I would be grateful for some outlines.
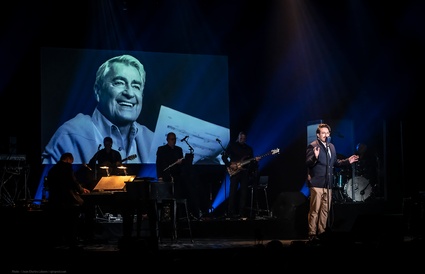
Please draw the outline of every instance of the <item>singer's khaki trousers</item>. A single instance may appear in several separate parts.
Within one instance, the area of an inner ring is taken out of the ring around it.
[[[308,215],[308,233],[309,237],[319,235],[325,232],[327,226],[327,222],[328,214],[330,210],[331,199],[332,195],[332,189],[312,187],[310,189],[310,207]]]

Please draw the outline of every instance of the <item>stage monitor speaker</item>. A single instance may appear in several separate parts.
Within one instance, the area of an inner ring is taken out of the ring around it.
[[[355,241],[359,242],[372,243],[378,243],[382,245],[388,244],[392,245],[402,243],[404,239],[403,228],[403,216],[400,214],[363,214],[358,216],[352,228],[351,232],[353,237]]]
[[[272,208],[272,212],[274,217],[276,217],[281,233],[280,238],[287,239],[292,239],[302,237],[307,235],[307,230],[308,226],[307,222],[308,210],[308,201],[304,195],[300,192],[281,192],[277,198]]]
[[[134,175],[122,176],[118,176],[114,175],[112,176],[108,176],[102,177],[94,188],[93,191],[123,191],[125,190],[126,182],[130,182],[133,181],[136,176]]]
[[[297,208],[298,207],[306,203],[307,201],[306,197],[300,192],[284,192],[280,193],[275,202],[272,209],[273,211],[273,216],[284,219],[293,219],[294,217],[295,212]]]

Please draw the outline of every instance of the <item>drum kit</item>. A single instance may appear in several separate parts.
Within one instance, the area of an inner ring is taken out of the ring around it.
[[[373,186],[367,178],[362,174],[356,174],[355,172],[351,172],[351,169],[347,170],[345,169],[341,169],[335,171],[334,178],[334,182],[333,186],[334,194],[334,201],[343,203],[344,202],[365,202],[373,193]]]

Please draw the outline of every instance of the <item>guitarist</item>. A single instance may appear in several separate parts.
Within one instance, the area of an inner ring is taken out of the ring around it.
[[[118,175],[118,171],[117,167],[121,165],[122,161],[122,157],[119,151],[112,148],[113,144],[112,137],[106,136],[103,141],[104,148],[100,150],[100,144],[98,150],[90,160],[88,166],[93,170],[98,171],[98,178],[109,175]],[[103,168],[108,166],[108,173]]]
[[[230,217],[236,219],[248,217],[248,212],[246,208],[248,193],[248,186],[252,175],[256,173],[258,166],[259,157],[254,157],[253,148],[246,143],[247,136],[245,132],[241,131],[238,135],[237,140],[233,143],[229,143],[229,144],[222,155],[222,159],[229,171],[233,174],[230,178],[230,187],[228,201],[228,213]],[[243,166],[239,165],[243,160],[254,159],[248,164]],[[238,187],[240,187],[240,191],[238,192]],[[238,193],[239,197],[237,197]]]

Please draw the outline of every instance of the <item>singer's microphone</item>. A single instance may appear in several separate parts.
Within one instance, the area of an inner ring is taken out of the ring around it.
[[[331,138],[329,135],[326,139],[326,143],[328,147],[330,142],[331,142]]]
[[[99,144],[98,149],[99,151],[100,149],[102,145],[103,144]]]
[[[217,138],[216,137],[216,141],[219,143],[221,143],[221,140]]]
[[[185,136],[181,141],[182,142],[186,140],[189,136]]]

